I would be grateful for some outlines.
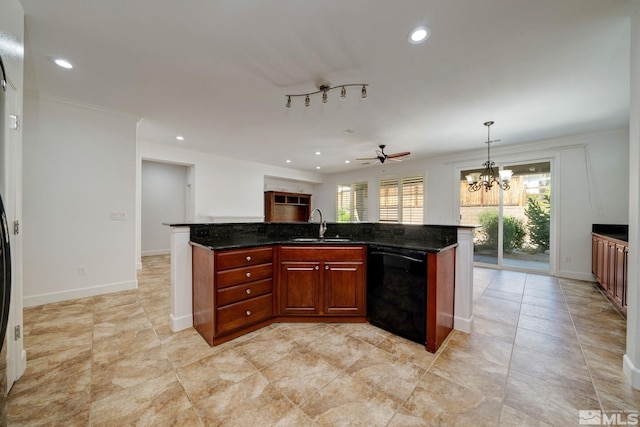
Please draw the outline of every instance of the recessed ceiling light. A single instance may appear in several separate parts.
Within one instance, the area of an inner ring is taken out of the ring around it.
[[[345,160],[345,163],[348,164],[350,163],[350,160]]]
[[[317,168],[318,170],[322,168],[320,166],[316,166],[316,170]]]
[[[289,159],[285,160],[286,163],[290,163],[293,162]]]
[[[431,33],[431,29],[425,25],[417,27],[410,31],[408,35],[408,39],[409,43],[414,44],[419,44],[424,42],[430,37]]]
[[[355,130],[348,128],[343,131],[346,134],[350,135],[355,133]]]
[[[73,68],[73,65],[69,62],[67,60],[60,58],[56,58],[58,59],[54,59],[55,64],[63,68],[69,69]]]
[[[316,155],[321,155],[321,152],[320,151],[316,151],[315,154]]]
[[[184,137],[179,135],[177,137],[176,135],[176,140],[183,141],[184,139]]]

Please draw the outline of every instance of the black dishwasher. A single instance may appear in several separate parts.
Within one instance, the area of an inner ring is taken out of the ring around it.
[[[367,268],[367,313],[371,324],[408,339],[422,344],[426,344],[426,252],[385,246],[370,245],[368,249]]]

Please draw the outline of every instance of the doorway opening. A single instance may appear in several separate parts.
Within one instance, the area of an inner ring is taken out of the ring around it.
[[[481,170],[462,170],[460,176],[460,218],[462,223],[479,225],[474,234],[474,261],[475,265],[518,270],[530,270],[540,272],[550,272],[550,264],[551,194],[551,164],[549,160],[532,163],[505,165],[501,169],[513,171],[509,190],[503,190],[496,184],[489,191],[481,190],[474,192],[469,191],[465,176]]]
[[[142,160],[141,165],[141,256],[170,254],[171,238],[170,228],[162,224],[192,222],[192,177],[193,173],[192,166],[154,161]]]

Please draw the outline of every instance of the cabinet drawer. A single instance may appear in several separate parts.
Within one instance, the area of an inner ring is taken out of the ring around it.
[[[272,293],[236,303],[217,309],[218,322],[217,333],[224,333],[272,317],[273,313]]]
[[[272,279],[265,279],[263,280],[255,281],[221,289],[217,291],[217,306],[219,307],[263,295],[272,292],[273,287],[272,283]]]
[[[216,267],[218,271],[234,268],[268,263],[272,262],[273,256],[273,251],[272,247],[266,247],[262,248],[233,250],[224,251],[216,253]]]
[[[331,261],[363,261],[366,252],[363,246],[284,246],[280,248],[280,259],[284,261],[310,261],[314,260]]]
[[[218,289],[259,280],[272,278],[273,270],[272,263],[264,264],[221,271],[216,274],[216,289]]]

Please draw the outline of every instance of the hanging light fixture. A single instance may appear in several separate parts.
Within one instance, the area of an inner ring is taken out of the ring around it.
[[[322,103],[328,103],[328,94],[331,90],[340,89],[340,98],[344,100],[347,96],[347,92],[346,88],[354,86],[361,87],[361,99],[367,99],[367,88],[368,84],[364,83],[354,83],[344,84],[332,87],[328,82],[321,81],[315,86],[319,89],[313,92],[300,94],[289,94],[285,95],[286,99],[286,108],[291,108],[291,98],[298,97],[304,97],[305,101],[304,104],[307,108],[310,104],[310,96],[317,94],[322,93]]]
[[[483,188],[488,192],[494,184],[498,184],[503,190],[509,190],[510,188],[509,182],[513,172],[510,170],[501,170],[497,176],[496,175],[494,169],[495,163],[490,158],[490,143],[501,141],[499,140],[490,140],[490,127],[495,123],[492,121],[488,121],[483,124],[487,127],[488,134],[486,143],[487,145],[487,161],[483,163],[484,169],[482,173],[476,172],[470,174],[466,176],[469,191],[472,192],[477,191]]]

